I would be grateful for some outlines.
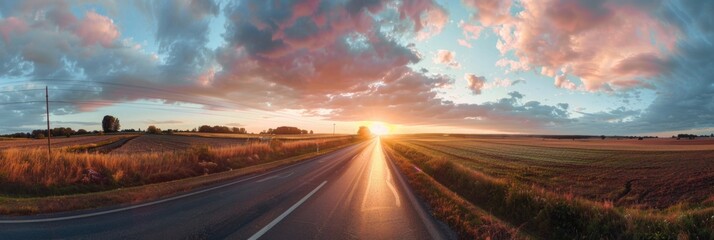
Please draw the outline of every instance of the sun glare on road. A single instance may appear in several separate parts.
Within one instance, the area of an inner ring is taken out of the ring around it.
[[[370,122],[369,128],[371,132],[372,133],[378,136],[382,136],[386,135],[390,133],[390,131],[389,127],[385,124],[381,122],[372,122],[371,124]]]

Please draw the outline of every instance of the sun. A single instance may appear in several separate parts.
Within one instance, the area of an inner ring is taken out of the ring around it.
[[[369,124],[369,128],[372,134],[379,136],[381,136],[388,135],[390,132],[390,128],[385,124],[381,122],[373,122]]]

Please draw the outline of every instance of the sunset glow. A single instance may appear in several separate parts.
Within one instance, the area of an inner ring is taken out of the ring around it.
[[[373,122],[368,126],[372,134],[379,136],[381,136],[388,135],[390,132],[390,128],[385,124],[381,122]]]
[[[247,132],[257,133],[281,126],[290,126],[315,132],[354,134],[362,122],[376,119],[401,127],[396,129],[387,126],[372,131],[381,134],[428,132],[536,134],[646,134],[666,136],[673,132],[710,133],[714,126],[711,114],[701,114],[714,110],[713,71],[709,64],[714,53],[714,30],[704,27],[710,20],[696,1],[458,0],[301,1],[225,0],[135,2],[131,1],[0,1],[0,113],[0,133],[27,132],[45,127],[44,86],[49,87],[50,119],[52,126],[94,130],[102,128],[97,120],[108,114],[121,118],[123,129],[144,129],[152,124],[164,129],[190,130],[204,124],[246,128]]]
[[[714,12],[713,0],[0,0],[0,213],[0,240],[11,239],[424,239],[712,239],[714,232]]]

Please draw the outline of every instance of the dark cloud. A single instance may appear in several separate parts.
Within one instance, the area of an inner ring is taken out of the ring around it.
[[[242,127],[246,126],[244,124],[236,123],[226,123],[225,125],[233,127]]]
[[[576,90],[607,91],[626,100],[639,98],[639,90],[657,91],[655,100],[647,109],[616,108],[598,112],[574,111],[567,102],[550,105],[530,100],[520,92],[511,92],[502,98],[476,104],[456,103],[442,99],[437,92],[453,84],[454,78],[424,70],[412,70],[413,64],[422,61],[422,56],[408,40],[418,41],[439,32],[448,19],[446,11],[433,0],[404,1],[390,0],[354,1],[271,1],[251,0],[230,2],[222,6],[213,1],[162,1],[137,4],[150,20],[159,55],[145,52],[140,44],[132,41],[109,17],[92,11],[76,13],[67,1],[0,1],[0,77],[5,85],[0,86],[1,131],[39,125],[44,121],[43,95],[39,88],[50,82],[53,115],[71,114],[117,103],[141,99],[155,99],[163,103],[192,102],[213,109],[299,110],[306,115],[342,121],[377,120],[404,124],[443,125],[528,133],[547,133],[620,134],[709,128],[714,126],[714,71],[712,65],[714,30],[713,3],[697,1],[644,1],[524,0],[515,5],[510,1],[465,0],[483,26],[495,28],[500,38],[498,49],[505,53],[512,51],[516,59],[507,59],[498,64],[522,70],[536,70],[554,79],[557,86]],[[224,44],[214,49],[208,47],[211,20],[220,14],[226,15]],[[480,85],[472,84],[471,91],[478,92],[520,84],[524,80],[495,79],[488,83],[483,77]],[[513,8],[525,13],[514,17],[507,15]],[[577,86],[569,77],[578,77],[583,86]],[[157,125],[179,122],[147,121]],[[613,41],[602,41],[601,36],[608,36]]]

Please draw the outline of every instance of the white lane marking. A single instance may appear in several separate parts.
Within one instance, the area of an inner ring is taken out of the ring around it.
[[[288,177],[295,173],[293,172],[288,172],[290,173],[279,175],[269,177],[256,181],[256,183],[260,183],[265,181],[278,178],[279,179],[287,178]]]
[[[249,238],[247,239],[252,240],[256,240],[266,233],[273,227],[276,225],[298,207],[303,203],[315,193],[327,183],[327,181],[323,181],[322,184],[321,184],[305,196],[299,201],[292,206],[279,216],[261,229]]]
[[[386,182],[392,192],[396,200],[396,204],[398,208],[399,207],[401,206],[400,198],[395,188],[392,183],[392,176],[390,172],[389,174],[389,169],[387,169],[388,180],[387,178]],[[387,160],[385,159],[384,159],[385,161]],[[385,167],[389,168],[386,166],[385,166]]]

